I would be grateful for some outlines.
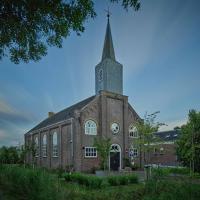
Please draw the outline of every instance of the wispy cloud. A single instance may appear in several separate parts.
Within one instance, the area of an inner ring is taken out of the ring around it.
[[[167,126],[161,126],[159,130],[160,131],[162,131],[173,130],[175,126],[176,128],[177,126],[180,127],[185,124],[187,123],[187,119],[181,119],[183,120],[179,120],[166,122]]]
[[[1,93],[0,98],[0,146],[6,145],[10,146],[11,145],[18,145],[18,144],[23,142],[23,136],[26,131],[30,128],[34,118],[32,113],[28,113],[31,111],[28,111],[24,112],[23,110],[15,108],[11,103],[7,101],[1,96],[3,96]]]
[[[0,101],[0,120],[3,120],[15,122],[19,122],[24,123],[22,122],[27,122],[31,121],[31,119],[30,115],[22,112],[16,109],[3,100],[1,98]]]

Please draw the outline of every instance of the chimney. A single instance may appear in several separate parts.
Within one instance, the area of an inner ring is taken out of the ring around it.
[[[52,112],[48,112],[48,117],[50,117],[54,115],[56,113]]]

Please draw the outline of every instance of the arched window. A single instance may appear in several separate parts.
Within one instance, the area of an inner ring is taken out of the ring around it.
[[[53,153],[53,157],[58,157],[58,137],[57,139],[58,135],[57,137],[57,132],[54,132],[53,135],[53,142],[52,140],[53,144],[53,148],[52,149]]]
[[[34,146],[35,145],[34,149],[35,147],[35,157],[38,157],[39,155],[39,145],[38,136],[36,136],[35,139],[34,143],[35,142]]]
[[[42,151],[43,157],[47,157],[47,138],[46,134],[43,135],[42,144]]]
[[[96,123],[92,120],[87,120],[85,123],[85,134],[90,135],[97,135],[97,127]]]
[[[139,153],[137,148],[130,148],[129,151],[129,155],[131,158],[138,157],[138,155]]]
[[[133,125],[131,124],[129,127],[129,136],[132,138],[138,138],[138,132],[137,128]]]

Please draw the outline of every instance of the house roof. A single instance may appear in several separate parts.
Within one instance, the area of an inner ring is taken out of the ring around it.
[[[66,120],[72,117],[73,117],[74,113],[75,110],[79,110],[89,103],[90,102],[96,97],[94,96],[92,96],[88,98],[67,108],[57,113],[52,116],[47,118],[33,128],[29,131],[27,132],[29,133],[45,127],[49,125],[57,123],[61,121]]]
[[[179,130],[171,130],[169,131],[156,132],[155,135],[161,139],[163,141],[172,141],[177,140],[178,136],[179,138],[180,132]]]

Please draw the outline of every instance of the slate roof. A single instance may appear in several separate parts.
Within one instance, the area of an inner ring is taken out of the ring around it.
[[[159,139],[160,137],[162,141],[167,141],[165,142],[169,141],[173,141],[177,140],[178,136],[179,138],[180,132],[179,130],[172,130],[168,131],[156,132],[155,135],[159,137]]]
[[[108,18],[106,32],[105,37],[103,51],[102,56],[102,60],[104,60],[106,58],[110,58],[115,61],[115,54],[113,44],[111,30],[109,20],[109,16]]]
[[[49,125],[54,124],[59,122],[70,118],[73,117],[74,112],[75,110],[79,110],[89,103],[90,102],[96,97],[94,96],[92,96],[88,98],[67,108],[63,110],[62,110],[59,112],[50,117],[49,117],[34,127],[34,128],[27,132],[29,133],[36,130],[43,128]]]

